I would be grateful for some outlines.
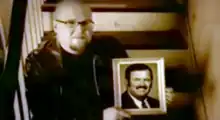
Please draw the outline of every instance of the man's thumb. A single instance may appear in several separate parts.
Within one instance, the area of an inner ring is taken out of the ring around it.
[[[115,107],[119,115],[123,117],[130,118],[131,116],[129,112],[125,110],[120,108],[121,107]]]

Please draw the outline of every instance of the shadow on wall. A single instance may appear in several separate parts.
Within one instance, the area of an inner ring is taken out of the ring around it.
[[[203,78],[204,74],[200,73],[189,73],[187,69],[182,67],[179,68],[177,67],[173,68],[167,68],[165,72],[166,76],[166,83],[167,87],[173,87],[174,91],[178,92],[191,93],[197,92],[203,85]]]

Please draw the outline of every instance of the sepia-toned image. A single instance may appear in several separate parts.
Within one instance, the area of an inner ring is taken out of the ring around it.
[[[126,109],[133,114],[161,114],[166,113],[165,89],[164,72],[164,62],[163,58],[125,58],[121,59],[114,59],[113,62],[114,79],[115,105],[118,106],[123,107],[121,108]]]
[[[127,0],[1,0],[0,5],[0,71],[1,75],[0,82],[0,120],[195,120],[197,116],[217,118],[215,114],[211,115],[207,115],[203,112],[211,113],[204,102],[217,101],[212,99],[204,101],[203,98],[218,98],[216,91],[212,85],[217,79],[213,73],[218,73],[211,68],[215,68],[213,62],[219,63],[213,57],[217,56],[212,51],[217,53],[213,42],[218,40],[218,33],[211,29],[213,24],[207,22],[217,22],[212,20],[203,20],[203,18],[214,17],[211,13],[205,11],[207,6],[197,1],[175,0]],[[211,40],[210,44],[201,44],[207,40]],[[197,27],[208,28],[202,31]],[[203,92],[207,93],[211,97],[204,96]],[[196,1],[203,7],[197,7]],[[208,33],[201,37],[200,33]],[[205,56],[199,53],[197,52],[205,53]],[[208,24],[212,26],[203,27]],[[209,105],[208,108],[215,108]],[[208,10],[212,12],[215,10]]]

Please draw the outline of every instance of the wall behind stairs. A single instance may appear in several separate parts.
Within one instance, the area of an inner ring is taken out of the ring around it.
[[[2,23],[4,27],[5,35],[6,36],[8,36],[9,31],[10,27],[10,23],[11,15],[13,0],[1,0],[0,3],[0,18],[2,19]],[[6,38],[7,40],[7,37]]]
[[[197,59],[199,64],[199,70],[204,71],[205,73],[204,84],[203,89],[205,108],[205,110],[202,105],[203,101],[202,97],[198,97],[196,103],[196,107],[198,115],[198,120],[219,120],[220,118],[219,109],[220,111],[220,86],[219,88],[220,82],[220,75],[218,71],[219,71],[220,65],[219,60],[220,62],[220,53],[219,55],[220,49],[220,13],[219,15],[220,1],[218,0],[189,0],[189,15],[192,38],[194,44],[196,56]],[[206,115],[207,112],[207,117]]]

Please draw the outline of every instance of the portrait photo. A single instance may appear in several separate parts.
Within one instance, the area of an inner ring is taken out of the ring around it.
[[[164,59],[162,58],[122,58],[120,59],[113,59],[114,91],[114,96],[115,106],[119,106],[123,109],[125,109],[133,115],[143,115],[162,114],[166,114],[166,109],[167,109],[166,105],[165,92],[165,74]]]

